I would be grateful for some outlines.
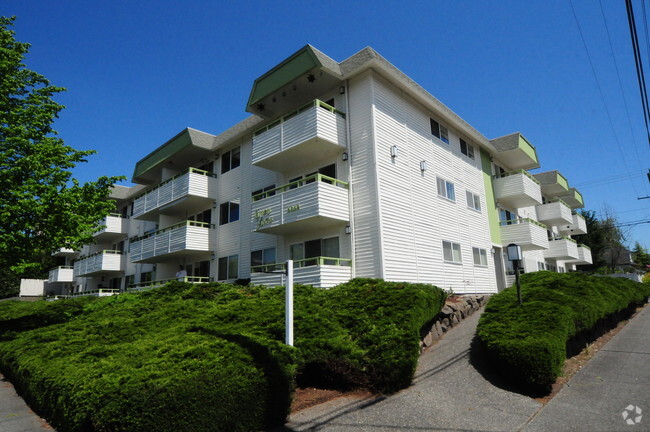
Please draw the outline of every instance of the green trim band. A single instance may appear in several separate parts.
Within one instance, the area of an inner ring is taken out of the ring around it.
[[[134,201],[139,199],[155,191],[164,185],[186,174],[191,173],[202,175],[210,177],[217,178],[217,175],[213,173],[195,168],[190,167],[180,173],[175,175],[172,177],[162,182],[155,187],[138,195],[134,199]]]
[[[536,179],[527,171],[523,169],[519,169],[517,170],[509,171],[502,174],[498,174],[493,177],[496,178],[502,178],[514,175],[521,174],[525,175],[537,184],[540,185],[540,182]]]
[[[312,266],[322,266],[326,265],[337,266],[350,267],[352,260],[350,259],[339,258],[319,256],[320,257],[314,257],[298,260],[294,260],[294,268],[298,268]],[[260,272],[265,273],[282,271],[286,271],[286,263],[274,263],[272,264],[260,265],[251,267],[251,272]]]
[[[503,221],[500,222],[500,226],[505,226],[521,224],[526,223],[530,223],[538,226],[543,228],[547,231],[547,227],[546,225],[532,219],[528,218],[517,218],[519,219],[515,219]]]

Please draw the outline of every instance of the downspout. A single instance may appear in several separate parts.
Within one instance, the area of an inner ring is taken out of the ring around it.
[[[348,191],[349,211],[350,241],[351,263],[351,276],[353,279],[356,275],[355,269],[356,265],[356,256],[354,220],[354,211],[352,187],[352,171],[351,166],[352,162],[351,143],[350,118],[349,86],[348,88],[349,79],[344,81],[346,108],[347,113],[345,121],[348,158],[347,162],[348,166]]]

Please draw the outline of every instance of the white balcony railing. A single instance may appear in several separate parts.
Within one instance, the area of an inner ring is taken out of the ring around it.
[[[300,180],[254,196],[252,206],[252,221],[253,229],[258,232],[279,234],[294,233],[314,229],[321,229],[343,224],[349,221],[349,207],[348,184],[339,180],[320,174],[316,174]]]
[[[276,171],[282,171],[294,167],[293,162],[299,160],[303,165],[332,156],[344,151],[346,147],[345,122],[345,114],[319,100],[315,100],[303,107],[273,122],[254,133],[253,141],[252,164]]]
[[[74,281],[73,267],[69,266],[60,266],[50,270],[48,276],[48,283],[69,283]]]
[[[547,203],[536,206],[537,220],[549,226],[560,226],[572,223],[572,209],[563,201],[558,199]]]
[[[186,221],[142,236],[132,238],[130,242],[130,261],[134,263],[143,262],[155,262],[175,256],[186,256],[196,254],[203,254],[210,251],[210,233],[214,225],[202,222],[190,221]]]
[[[331,287],[347,281],[351,279],[351,260],[347,259],[327,257],[313,257],[294,261],[294,283],[298,283],[318,287]],[[251,283],[258,285],[275,286],[284,284],[286,265],[285,263],[275,263],[258,266],[251,267]]]
[[[171,214],[180,209],[173,205],[174,202],[182,200],[182,208],[183,212],[192,210],[192,206],[198,207],[205,206],[206,201],[213,201],[216,188],[216,176],[212,173],[194,168],[189,169],[163,182],[156,187],[135,198],[133,206],[133,218],[154,220],[159,213],[164,211],[160,208],[165,207],[164,212]]]
[[[68,295],[59,295],[49,296],[45,299],[48,301],[51,301],[64,299],[78,297],[87,296],[91,296],[102,297],[115,295],[119,294],[120,290],[118,289],[109,289],[101,288],[103,289],[98,289],[86,291],[79,292]]]
[[[120,214],[115,213],[111,213],[100,222],[102,228],[94,234],[94,236],[97,242],[101,242],[108,241],[112,239],[122,237],[128,234],[128,218]]]
[[[519,208],[538,205],[542,203],[541,187],[539,183],[531,174],[524,170],[516,170],[495,176],[493,183],[496,200],[503,206],[511,208]]]
[[[568,237],[562,236],[555,236],[549,240],[549,246],[548,250],[544,251],[544,257],[549,259],[566,260],[574,260],[578,258],[578,247],[576,241]]]
[[[559,231],[563,234],[570,235],[578,235],[587,233],[587,227],[585,218],[581,214],[573,213],[572,216],[572,221],[570,224],[562,225],[558,226]]]
[[[525,218],[520,219],[510,220],[500,222],[501,241],[504,246],[513,243],[519,245],[524,250],[530,250],[547,249],[549,244],[547,234],[547,226],[531,219]]]
[[[192,276],[186,276],[184,277],[151,281],[148,281],[129,285],[127,289],[129,291],[137,291],[146,290],[162,286],[170,282],[177,281],[191,283],[207,283],[212,282],[212,277]]]
[[[82,257],[74,263],[74,277],[87,276],[104,272],[117,272],[124,271],[124,266],[122,260],[123,253],[121,251],[113,250],[102,250],[102,251]]]

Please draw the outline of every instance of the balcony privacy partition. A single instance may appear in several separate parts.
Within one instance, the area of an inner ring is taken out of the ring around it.
[[[161,262],[179,256],[204,256],[210,253],[210,234],[214,227],[214,225],[202,222],[190,221],[186,221],[160,230],[137,237],[132,238],[130,242],[130,260],[134,263],[150,263]]]
[[[503,206],[510,208],[518,208],[538,205],[542,203],[542,196],[539,182],[530,174],[524,170],[517,170],[505,173],[495,177],[493,183],[496,200]]]
[[[212,173],[194,168],[189,168],[183,172],[163,182],[154,188],[135,198],[133,206],[133,218],[148,220],[156,220],[160,213],[168,214],[183,213],[201,210],[213,202],[216,191],[216,176]]]
[[[534,220],[525,218],[500,222],[501,238],[503,245],[507,245],[513,243],[519,245],[524,250],[532,250],[547,249],[549,244],[547,234],[547,226]]]
[[[346,150],[345,119],[345,114],[319,100],[314,101],[290,113],[255,132],[253,140],[252,163],[257,166],[280,172],[293,168],[296,160],[302,164],[307,165],[331,157]]]
[[[281,234],[295,233],[311,230],[319,230],[349,223],[349,204],[348,183],[320,174],[316,174],[294,182],[290,183],[260,194],[253,196],[252,211],[252,223],[255,231],[264,233]]]
[[[122,262],[123,252],[116,250],[103,250],[96,253],[82,257],[74,263],[74,277],[86,276],[90,276],[106,272],[119,272],[124,271],[124,263]]]

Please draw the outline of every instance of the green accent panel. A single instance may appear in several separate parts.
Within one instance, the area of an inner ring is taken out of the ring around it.
[[[486,203],[486,208],[490,230],[491,239],[494,244],[501,244],[500,229],[500,223],[492,181],[493,181],[491,166],[490,155],[485,150],[480,149],[483,174]]]
[[[569,190],[569,186],[568,181],[565,177],[558,172],[557,175],[557,183],[563,187],[564,189],[568,191]]]
[[[580,202],[581,205],[584,205],[582,194],[577,190],[574,191],[575,199]]]
[[[281,88],[297,78],[301,75],[314,68],[322,65],[310,47],[306,46],[301,50],[269,71],[259,78],[255,80],[248,102],[248,106],[253,105],[265,97]]]
[[[148,155],[137,163],[134,171],[133,178],[135,178],[143,174],[165,160],[169,157],[192,144],[190,136],[186,131],[180,134]]]
[[[535,147],[526,140],[523,136],[519,135],[519,148],[537,163],[539,164],[539,162],[536,151]]]

